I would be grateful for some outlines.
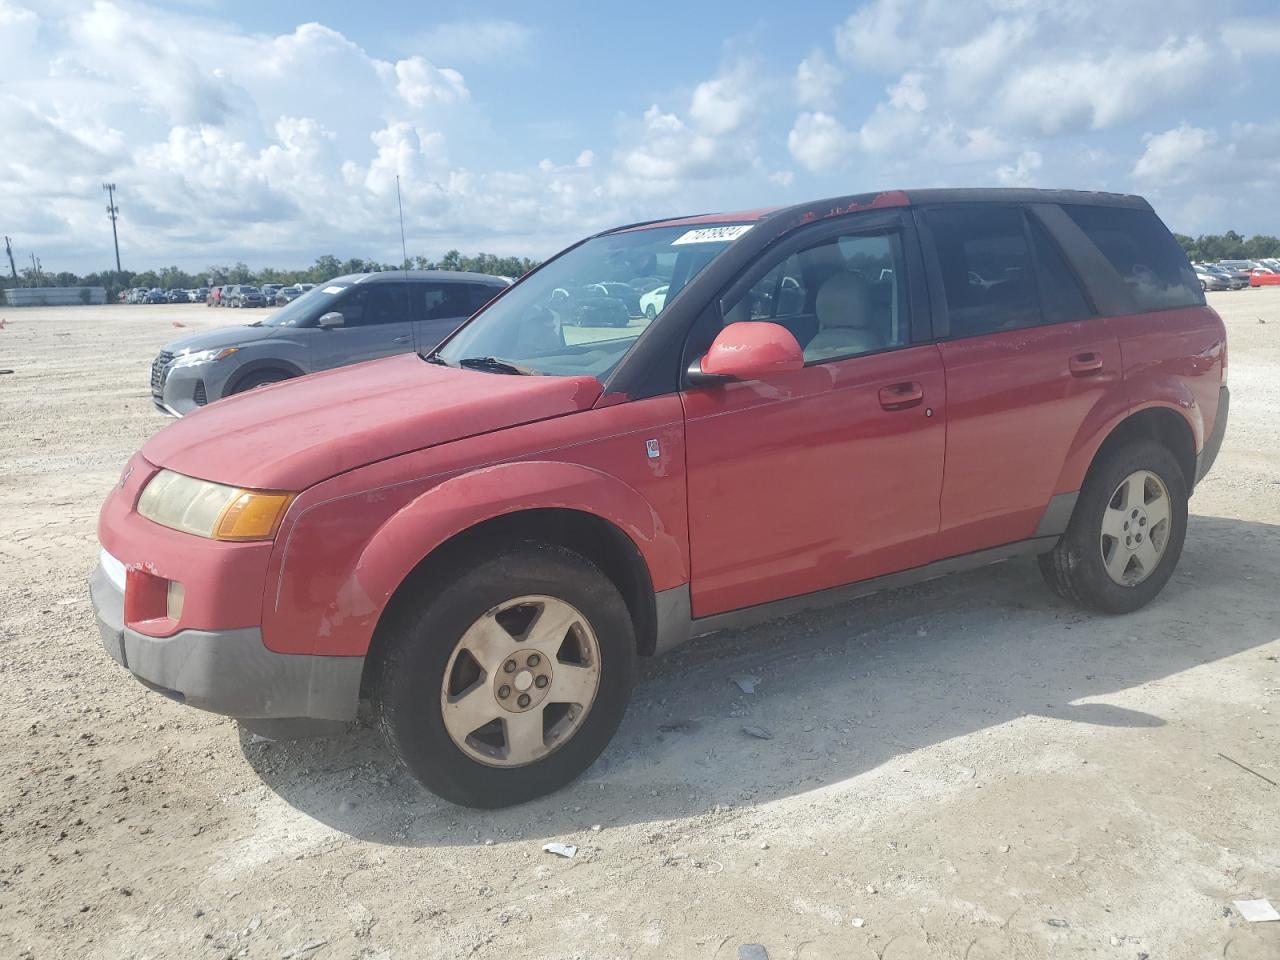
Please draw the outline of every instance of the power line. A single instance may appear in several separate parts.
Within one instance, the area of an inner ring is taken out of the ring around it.
[[[116,223],[119,211],[114,202],[114,192],[117,186],[113,183],[105,183],[101,186],[108,192],[109,198],[109,203],[107,209],[112,225],[116,264],[116,272],[121,273],[122,271],[120,259],[117,228]]]

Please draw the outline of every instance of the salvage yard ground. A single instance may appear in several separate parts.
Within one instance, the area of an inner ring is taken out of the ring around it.
[[[0,956],[7,958],[527,958],[735,958],[740,944],[764,943],[773,959],[1081,957],[1258,960],[1280,958],[1280,922],[1247,924],[1230,906],[1232,899],[1280,898],[1280,791],[1262,778],[1280,782],[1280,288],[1210,295],[1230,334],[1231,425],[1216,469],[1195,495],[1184,557],[1165,594],[1143,612],[1119,618],[1088,615],[1055,599],[1023,561],[704,641],[644,669],[623,729],[582,780],[554,796],[500,813],[463,810],[434,799],[397,768],[367,726],[342,739],[278,745],[249,738],[232,721],[183,708],[139,686],[101,651],[84,582],[96,559],[96,511],[129,454],[167,422],[153,412],[147,388],[149,362],[180,322],[188,331],[263,317],[194,305],[7,309],[0,335],[0,457]],[[573,860],[542,852],[553,840],[578,846]],[[746,675],[760,678],[750,695],[731,680]]]

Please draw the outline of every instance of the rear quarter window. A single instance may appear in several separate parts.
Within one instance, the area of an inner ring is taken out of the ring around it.
[[[1140,312],[1205,304],[1204,294],[1193,270],[1184,253],[1170,232],[1152,211],[1138,209],[1064,204],[1062,208],[1089,238],[1129,287]]]

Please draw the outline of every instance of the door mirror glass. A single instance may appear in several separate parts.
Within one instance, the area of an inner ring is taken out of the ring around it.
[[[318,323],[319,327],[325,329],[340,327],[344,326],[345,320],[344,315],[340,312],[335,311],[324,314],[318,318]]]
[[[754,380],[773,374],[797,370],[804,367],[804,354],[794,335],[784,327],[776,323],[754,321],[732,323],[725,327],[715,339],[707,353],[696,367],[702,377],[720,380]]]

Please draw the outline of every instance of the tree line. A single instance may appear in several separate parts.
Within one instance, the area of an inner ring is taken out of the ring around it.
[[[1280,257],[1280,238],[1269,235],[1256,235],[1246,238],[1234,231],[1219,235],[1201,235],[1195,238],[1175,233],[1175,237],[1192,262],[1213,262],[1221,260],[1250,260]]]
[[[121,291],[133,288],[189,289],[226,284],[267,284],[321,283],[340,275],[409,269],[466,271],[516,278],[537,266],[539,261],[527,258],[487,254],[465,255],[451,249],[438,260],[416,255],[403,263],[392,264],[358,258],[343,260],[331,255],[320,256],[311,267],[290,270],[267,267],[254,270],[242,262],[226,265],[214,265],[203,271],[191,273],[174,266],[142,271],[103,271],[82,275],[64,271],[58,272],[37,271],[30,267],[21,268],[17,280],[10,275],[0,276],[0,289],[10,287],[106,287],[109,302]]]

